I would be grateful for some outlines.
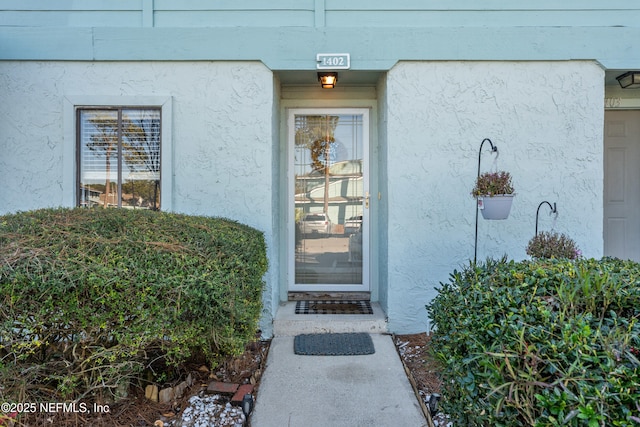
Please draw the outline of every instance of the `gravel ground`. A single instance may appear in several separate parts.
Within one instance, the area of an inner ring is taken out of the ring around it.
[[[188,400],[189,405],[186,408],[174,422],[166,423],[163,427],[179,426],[184,427],[200,427],[221,426],[240,427],[244,426],[246,418],[241,409],[228,403],[224,403],[226,399],[219,395],[213,395],[209,396],[193,396]]]

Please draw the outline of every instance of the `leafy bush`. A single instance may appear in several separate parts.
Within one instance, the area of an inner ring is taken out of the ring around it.
[[[526,253],[534,258],[558,258],[577,259],[581,254],[581,252],[576,245],[574,240],[564,234],[560,234],[556,232],[540,232],[533,238],[529,242],[526,249]]]
[[[565,259],[512,262],[488,260],[484,265],[471,265],[462,271],[455,271],[448,283],[443,283],[438,295],[426,308],[437,326],[432,340],[434,354],[443,364],[443,410],[454,418],[454,425],[473,426],[636,426],[640,421],[640,337],[640,264],[610,259],[582,259],[571,261]]]
[[[109,209],[101,210],[73,209],[48,209],[0,217],[0,385],[0,396],[4,401],[73,400],[88,397],[111,401],[123,396],[132,378],[157,365],[174,366],[192,357],[203,357],[214,366],[224,355],[240,353],[255,336],[261,308],[262,279],[267,267],[264,239],[259,231],[229,220],[181,215],[140,210]]]

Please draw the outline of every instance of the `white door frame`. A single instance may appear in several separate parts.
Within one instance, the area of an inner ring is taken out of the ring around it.
[[[294,158],[295,124],[295,115],[362,115],[363,147],[363,195],[370,195],[370,146],[371,142],[370,127],[370,108],[343,108],[337,107],[335,108],[290,108],[287,112],[287,181],[286,185],[287,191],[286,215],[287,233],[287,283],[289,292],[370,292],[370,226],[371,222],[370,215],[371,207],[363,207],[362,250],[362,284],[335,284],[331,283],[315,284],[295,284],[295,253],[296,249],[295,238],[295,193]]]
[[[640,109],[625,108],[605,111],[604,144],[604,187],[603,202],[604,212],[603,216],[604,250],[604,255],[627,259],[637,260],[640,255],[638,240],[638,234],[640,227],[637,207],[640,200],[638,194],[640,187],[638,179],[638,158],[640,154],[637,142],[637,126],[635,134],[630,134],[626,122],[634,122],[635,117],[640,114]],[[618,164],[611,163],[617,158]]]

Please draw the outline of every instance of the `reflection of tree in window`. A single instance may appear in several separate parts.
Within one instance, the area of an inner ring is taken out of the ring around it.
[[[118,122],[117,117],[114,117],[114,112],[96,112],[90,115],[88,121],[96,130],[89,135],[89,140],[86,144],[86,148],[96,155],[105,159],[105,172],[104,201],[103,200],[104,208],[108,206],[112,191],[110,179],[111,175],[111,167],[112,155],[117,154],[118,144]]]
[[[80,119],[82,148],[81,159],[81,188],[80,203],[85,206],[100,205],[106,207],[112,205],[159,209],[160,159],[160,110],[150,109],[118,109],[116,110],[82,110]],[[99,177],[102,177],[104,184],[104,194],[97,197],[104,200],[91,200],[100,189]],[[112,178],[115,171],[117,178],[115,183]]]
[[[330,163],[330,155],[332,146],[335,142],[335,130],[338,124],[339,116],[327,116],[297,116],[295,142],[296,146],[309,150],[311,158],[311,168],[315,171],[322,173],[325,177],[324,194],[324,208],[323,212],[328,213],[329,193]]]
[[[130,172],[131,180],[123,184],[123,193],[132,194],[133,198],[138,194],[139,200],[132,200],[132,205],[140,205],[145,199],[151,202],[151,207],[156,209],[158,205],[160,162],[160,121],[154,119],[154,111],[150,114],[146,111],[127,111],[124,116],[123,137],[123,157]]]

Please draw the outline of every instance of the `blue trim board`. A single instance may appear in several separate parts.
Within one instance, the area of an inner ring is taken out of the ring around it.
[[[581,59],[598,61],[606,68],[640,68],[640,44],[635,43],[640,37],[640,28],[618,27],[513,27],[487,28],[476,27],[440,28],[360,28],[356,29],[296,27],[269,28],[102,28],[0,27],[0,60],[93,60],[116,61],[260,60],[273,70],[314,70],[316,53],[340,51],[351,54],[352,70],[387,70],[400,60],[562,60]]]

